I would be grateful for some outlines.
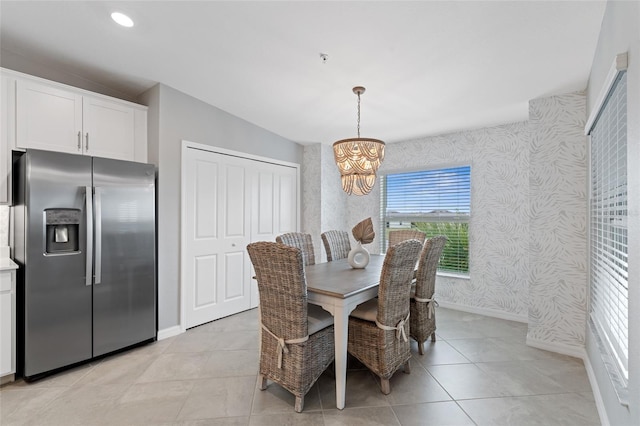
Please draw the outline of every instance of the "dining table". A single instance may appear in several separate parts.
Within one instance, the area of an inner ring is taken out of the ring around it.
[[[345,407],[348,333],[349,315],[358,305],[376,297],[378,293],[379,280],[384,260],[384,255],[371,254],[369,264],[364,268],[357,269],[351,267],[346,258],[323,263],[305,266],[305,271],[307,287],[307,297],[308,303],[318,305],[333,315],[334,321],[335,355],[336,407],[341,410]]]

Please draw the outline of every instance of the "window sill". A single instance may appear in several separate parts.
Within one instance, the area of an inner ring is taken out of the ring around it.
[[[435,274],[438,276],[441,276],[450,278],[463,279],[469,280],[471,276],[467,275],[458,273],[450,272],[443,272],[439,271]]]

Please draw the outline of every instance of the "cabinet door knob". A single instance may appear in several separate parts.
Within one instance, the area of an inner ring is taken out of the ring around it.
[[[81,131],[78,131],[78,142],[77,147],[79,152],[81,149]]]
[[[85,151],[89,151],[89,133],[87,132],[85,136],[86,140],[85,145]]]

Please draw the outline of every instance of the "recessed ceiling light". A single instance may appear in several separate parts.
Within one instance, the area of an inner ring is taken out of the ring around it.
[[[111,18],[117,23],[122,26],[127,27],[131,27],[135,24],[131,18],[124,14],[119,12],[114,12],[111,14]]]

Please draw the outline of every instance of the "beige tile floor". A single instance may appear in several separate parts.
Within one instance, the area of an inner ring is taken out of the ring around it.
[[[194,328],[181,335],[87,364],[30,384],[19,381],[0,387],[0,425],[9,425],[357,425],[597,425],[599,418],[582,360],[532,348],[524,345],[527,325],[440,308],[437,312],[438,326],[438,342],[426,344],[426,354],[420,357],[414,342],[411,374],[398,373],[391,379],[392,393],[386,396],[380,393],[376,380],[367,370],[354,366],[348,371],[346,408],[340,411],[335,408],[335,382],[330,374],[324,374],[306,396],[304,413],[298,414],[293,411],[294,397],[273,383],[264,392],[257,389],[257,310],[252,310]]]

